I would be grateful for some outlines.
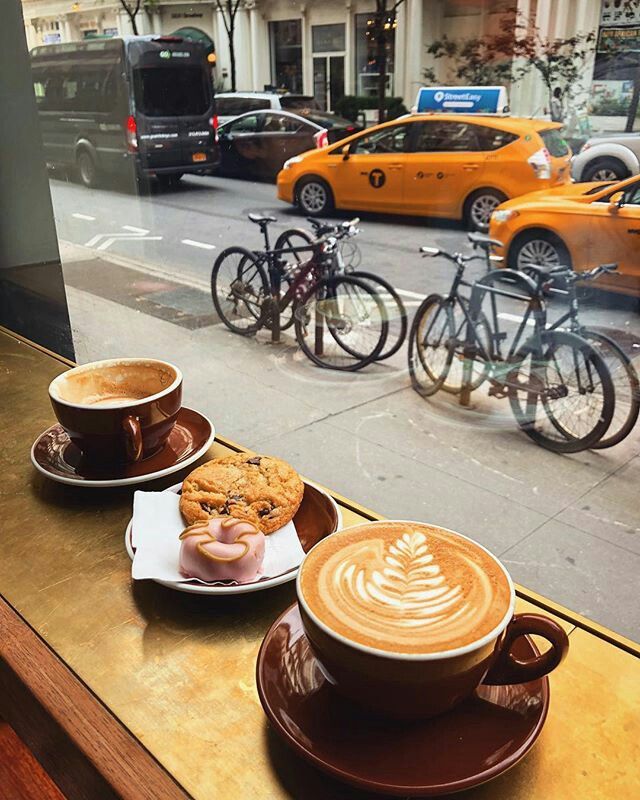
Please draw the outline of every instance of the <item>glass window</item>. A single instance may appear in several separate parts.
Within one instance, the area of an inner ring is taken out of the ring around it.
[[[271,107],[271,103],[269,99],[265,98],[226,97],[216,97],[216,104],[217,113],[223,116],[246,113],[252,111],[267,109]]]
[[[264,117],[253,114],[244,116],[232,122],[227,126],[225,126],[225,130],[235,133],[252,133],[256,132],[261,128],[264,118]]]
[[[420,122],[413,150],[417,152],[439,152],[476,151],[480,149],[475,124],[439,121]]]
[[[283,114],[268,114],[263,116],[264,122],[262,130],[266,132],[289,133],[296,133],[306,126],[305,122],[301,119]]]
[[[366,154],[401,153],[406,151],[408,136],[409,126],[405,124],[381,129],[358,139],[351,147],[351,152],[355,154]]]
[[[345,24],[329,24],[327,25],[316,25],[312,26],[312,43],[314,52],[322,52],[341,51],[345,49]]]
[[[540,135],[545,145],[551,156],[556,157],[561,157],[569,154],[569,149],[567,143],[561,130],[557,129],[552,129],[544,131],[540,131]]]
[[[202,115],[208,110],[208,98],[204,82],[205,74],[202,68],[194,66],[180,67],[139,68],[134,70],[134,83],[137,109],[148,116]]]
[[[640,206],[640,180],[627,189],[623,202],[627,205],[636,205]]]
[[[517,140],[519,135],[488,126],[474,125],[479,150],[486,151],[490,151],[497,150]]]
[[[272,81],[280,89],[286,89],[292,92],[302,92],[303,85],[302,74],[302,44],[301,19],[269,22],[271,49],[271,61]]]
[[[357,84],[356,91],[359,95],[375,96],[377,92],[377,81],[380,67],[377,56],[377,46],[375,36],[375,20],[372,14],[355,14],[355,68]],[[395,38],[395,21],[390,20],[385,24],[389,27],[385,30],[386,42],[385,48],[387,56],[386,63],[386,71],[387,75],[386,88],[387,95],[392,92],[392,78],[394,70]]]

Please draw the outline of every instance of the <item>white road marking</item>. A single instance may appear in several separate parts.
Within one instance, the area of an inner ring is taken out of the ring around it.
[[[72,213],[72,215],[71,216],[77,219],[89,221],[94,221],[97,219],[93,216],[84,214],[75,212],[77,213]]]
[[[161,236],[141,236],[137,234],[130,233],[126,234],[112,233],[107,234],[98,234],[90,239],[84,246],[102,251],[107,249],[117,241],[123,241],[127,240],[132,241],[153,240],[158,241],[164,238]],[[100,240],[104,240],[99,244]]]
[[[121,226],[123,229],[140,235],[145,236],[151,231],[134,226],[126,225]]]
[[[202,249],[207,250],[211,250],[216,248],[215,245],[197,241],[189,239],[184,239],[180,241],[183,244]]]
[[[524,317],[516,315],[504,312],[505,313],[498,313],[498,318],[503,320],[512,322],[521,323]],[[526,324],[529,326],[534,326],[535,322],[531,319],[528,319]]]
[[[400,289],[396,289],[397,293],[402,296],[420,300],[424,299],[426,295],[422,293],[412,292],[414,291]]]
[[[123,240],[124,237],[120,236],[115,236],[108,238],[97,247],[96,249],[100,251],[104,250],[108,248],[114,243],[119,240]],[[144,241],[153,240],[157,241],[162,240],[163,236],[136,236],[132,238],[126,237],[131,241]]]

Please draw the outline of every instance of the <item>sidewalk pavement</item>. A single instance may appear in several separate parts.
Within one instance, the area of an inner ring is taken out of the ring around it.
[[[62,258],[78,362],[133,354],[169,359],[184,371],[184,403],[209,415],[219,433],[255,450],[283,457],[305,475],[390,518],[423,520],[456,530],[481,542],[502,558],[516,581],[635,640],[640,640],[640,605],[637,601],[637,577],[640,572],[640,508],[636,499],[640,475],[640,443],[636,433],[616,448],[564,456],[542,450],[517,430],[505,400],[463,411],[448,397],[424,401],[409,386],[404,348],[394,359],[350,375],[317,369],[301,355],[291,339],[274,346],[266,338],[243,338],[229,332],[215,317],[206,283],[187,281],[146,265],[64,243]]]

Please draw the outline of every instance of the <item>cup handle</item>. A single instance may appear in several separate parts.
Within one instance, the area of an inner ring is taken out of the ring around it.
[[[143,452],[142,434],[140,421],[137,417],[129,415],[123,419],[122,424],[126,438],[126,448],[128,459],[133,462],[141,460]]]
[[[502,685],[528,682],[541,678],[557,667],[567,654],[569,643],[567,635],[561,626],[548,617],[526,613],[517,615],[509,623],[497,648],[495,659],[482,683],[492,685]],[[543,637],[553,646],[544,653],[525,660],[516,657],[510,652],[515,639],[527,634],[535,634]]]

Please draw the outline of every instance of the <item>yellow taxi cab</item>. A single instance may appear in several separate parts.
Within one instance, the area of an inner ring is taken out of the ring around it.
[[[541,120],[472,114],[440,113],[417,113],[387,122],[341,140],[339,144],[307,152],[289,159],[278,174],[277,189],[279,199],[298,205],[306,215],[323,215],[335,208],[461,219],[471,228],[487,230],[491,213],[501,202],[528,192],[569,182],[571,153],[559,130],[560,124]]]
[[[578,271],[585,271],[603,263],[618,263],[618,275],[607,276],[598,282],[601,287],[613,290],[636,293],[640,287],[640,175],[615,183],[580,183],[545,191],[538,191],[504,203],[492,213],[489,236],[502,242],[504,246],[496,251],[508,266],[518,269],[529,263],[546,265],[566,264]]]

